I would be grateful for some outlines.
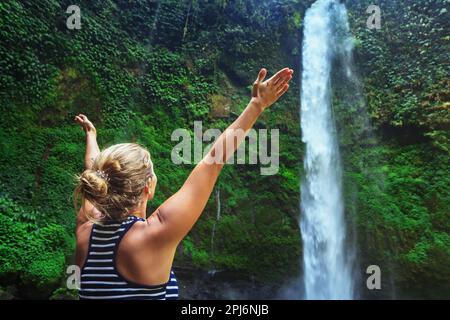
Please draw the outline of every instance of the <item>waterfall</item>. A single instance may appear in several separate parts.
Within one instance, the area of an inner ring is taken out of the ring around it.
[[[216,192],[217,202],[216,217],[216,221],[219,221],[221,218],[221,204],[220,193],[220,189],[218,188]]]
[[[216,228],[217,223],[220,221],[221,217],[221,207],[220,190],[221,189],[217,188],[215,193],[216,199],[216,205],[217,203],[216,212],[216,220],[215,220],[212,228],[211,241],[211,252],[214,256],[214,240],[215,236]]]
[[[348,37],[337,37],[337,33],[348,32],[347,12],[344,5],[335,0],[318,0],[307,10],[304,20],[304,34],[302,52],[302,63],[303,67],[301,95],[301,118],[302,140],[306,145],[306,152],[304,160],[305,176],[301,184],[301,218],[300,226],[303,244],[304,287],[306,299],[353,299],[352,263],[346,245],[346,231],[342,190],[340,157],[331,105],[331,74],[334,57],[349,57],[350,43]],[[345,68],[346,77],[352,77],[351,68]]]

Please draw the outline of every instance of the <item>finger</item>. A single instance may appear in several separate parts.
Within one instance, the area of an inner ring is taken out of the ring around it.
[[[83,131],[89,130],[87,128],[86,123],[80,116],[76,116],[75,119],[76,122],[80,125],[80,129]]]
[[[267,69],[263,68],[262,68],[259,73],[256,82],[262,82],[265,78],[267,74]]]
[[[276,85],[286,74],[290,72],[288,68],[284,68],[276,73],[269,81],[271,84],[272,85]]]
[[[281,79],[275,86],[275,87],[277,91],[281,90],[284,86],[286,84],[292,79],[292,75],[289,73]]]
[[[264,68],[262,68],[259,73],[257,78],[254,83],[252,89],[252,97],[258,97],[259,86],[260,84],[265,78],[267,74],[267,70]]]
[[[83,124],[87,127],[88,131],[90,131],[89,128],[92,127],[93,127],[93,125],[91,121],[87,118],[88,117],[82,114],[81,116],[83,120]]]
[[[280,97],[285,94],[288,90],[289,88],[289,84],[285,84],[283,88],[279,91],[278,90],[277,96]]]
[[[290,74],[288,74],[282,78],[278,82],[274,87],[274,88],[277,92],[281,90],[285,85],[291,81],[292,77]]]
[[[277,97],[281,97],[283,95],[288,91],[290,86],[288,85],[290,84],[285,84],[285,86],[283,86],[283,87],[279,92],[278,90]]]

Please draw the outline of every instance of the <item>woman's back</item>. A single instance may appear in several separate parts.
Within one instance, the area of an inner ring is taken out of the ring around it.
[[[119,245],[124,236],[137,221],[145,221],[144,219],[133,216],[129,216],[126,220],[119,222],[112,221],[103,223],[102,225],[94,224],[91,233],[85,262],[81,270],[81,278],[79,294],[81,299],[133,299],[131,300],[144,299],[161,300],[178,298],[178,285],[173,271],[170,272],[170,280],[166,283],[155,285],[144,285],[136,283],[125,278],[117,269],[117,254]]]

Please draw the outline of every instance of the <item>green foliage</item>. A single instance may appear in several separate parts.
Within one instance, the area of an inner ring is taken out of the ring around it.
[[[74,248],[74,240],[61,225],[49,223],[44,227],[40,227],[36,224],[31,222],[24,222],[20,220],[26,217],[22,208],[6,197],[2,197],[0,203],[2,204],[0,210],[0,277],[2,284],[15,284],[23,296],[34,297],[45,297],[55,288],[60,285],[65,269],[65,258],[69,256]]]
[[[0,181],[0,283],[1,287],[18,286],[18,297],[70,297],[74,292],[55,288],[63,284],[65,261],[73,254],[75,215],[72,207],[73,175],[83,170],[84,134],[72,123],[74,114],[84,113],[96,124],[101,147],[128,141],[138,142],[150,149],[158,178],[158,191],[149,213],[179,189],[194,165],[174,165],[171,161],[171,133],[177,128],[193,129],[193,120],[202,120],[204,127],[224,129],[247,104],[250,86],[260,67],[266,67],[270,73],[289,65],[300,75],[301,30],[304,12],[315,1],[285,0],[192,0],[78,1],[82,12],[82,30],[68,30],[65,25],[68,1],[16,1],[0,3]],[[417,282],[423,287],[444,286],[448,283],[449,247],[449,153],[448,56],[444,0],[410,2],[382,0],[382,32],[366,29],[366,9],[371,1],[347,1],[352,28],[357,40],[355,60],[362,75],[365,107],[336,90],[334,108],[343,163],[346,208],[349,220],[354,222],[362,267],[375,262],[386,267],[403,289]],[[212,196],[201,218],[185,240],[174,264],[229,270],[263,281],[278,281],[299,270],[301,247],[298,227],[300,178],[303,174],[301,160],[304,152],[299,131],[299,84],[294,80],[290,93],[259,119],[255,128],[280,128],[280,170],[276,176],[260,176],[259,166],[226,166],[216,186],[221,198],[221,220],[216,220],[217,200]],[[214,95],[225,97],[230,101],[231,116],[220,119],[211,116]],[[366,112],[370,115],[371,123],[365,121]]]
[[[450,111],[448,102],[449,96],[448,68],[446,63],[449,59],[448,46],[446,39],[446,31],[447,19],[445,14],[448,4],[447,0],[440,0],[431,2],[419,1],[406,3],[386,0],[377,2],[382,11],[382,29],[378,32],[366,28],[365,20],[368,16],[362,12],[373,2],[367,1],[350,2],[349,6],[351,10],[351,24],[360,43],[357,47],[358,62],[365,76],[364,85],[371,114],[376,120],[376,125],[388,125],[396,127],[409,128],[420,131],[420,135],[429,137],[435,146],[448,153],[449,149],[449,131]]]
[[[414,288],[413,283],[424,288],[428,287],[428,281],[433,281],[437,288],[445,288],[450,275],[448,269],[441,267],[449,263],[448,236],[450,229],[450,194],[448,186],[450,182],[447,170],[450,163],[445,155],[433,154],[430,146],[426,144],[402,147],[395,144],[362,150],[357,153],[346,153],[348,164],[344,177],[347,203],[354,203],[357,225],[360,230],[358,238],[359,246],[364,252],[362,261],[375,261],[380,265],[384,266],[388,273],[395,274],[396,283],[405,288]],[[366,159],[378,159],[371,161]]]
[[[49,300],[77,300],[79,299],[77,290],[71,290],[64,287],[63,287],[55,290],[50,297]]]
[[[72,206],[73,175],[81,171],[84,151],[84,133],[73,124],[73,115],[83,112],[97,125],[100,147],[127,141],[137,141],[150,149],[159,179],[158,192],[150,210],[154,209],[181,186],[192,169],[192,165],[175,166],[171,161],[171,151],[174,145],[170,138],[174,128],[185,128],[192,131],[193,120],[203,120],[205,127],[225,128],[233,119],[210,119],[212,96],[216,94],[233,97],[232,112],[239,112],[246,104],[249,92],[246,88],[254,79],[259,67],[264,66],[272,72],[284,63],[278,44],[294,47],[298,42],[282,35],[287,30],[298,35],[303,7],[296,1],[258,4],[255,0],[251,4],[216,1],[159,1],[82,1],[78,3],[82,11],[82,30],[68,30],[65,25],[67,2],[48,1],[40,4],[20,1],[8,1],[0,5],[0,33],[2,37],[0,48],[0,109],[2,113],[0,132],[0,179],[2,187],[0,206],[2,210],[1,284],[15,278],[20,288],[30,287],[30,294],[48,295],[64,275],[65,261],[72,253],[75,217]],[[208,269],[211,265],[247,272],[259,257],[249,257],[250,247],[265,236],[259,235],[245,239],[246,246],[233,253],[242,244],[232,229],[240,225],[239,221],[227,219],[227,215],[239,215],[249,210],[248,200],[265,202],[269,193],[275,190],[284,204],[272,205],[293,213],[297,207],[298,195],[295,178],[299,161],[296,97],[279,104],[280,112],[270,113],[261,121],[260,126],[282,126],[287,134],[281,136],[281,157],[286,160],[282,176],[263,186],[255,188],[260,178],[257,167],[226,168],[219,182],[222,194],[224,220],[217,225],[217,237],[228,239],[212,249],[210,244],[212,227],[210,216],[215,209],[214,201],[210,201],[204,214],[185,242],[186,250],[176,259]],[[294,221],[287,219],[293,237],[287,245],[298,244],[298,234]],[[294,251],[295,259],[280,255],[285,264],[297,265],[298,252]],[[244,229],[256,233],[255,228],[247,216]],[[267,239],[267,245],[286,244]],[[270,254],[261,246],[259,256]],[[266,261],[260,268],[270,267]],[[287,125],[285,118],[294,118]],[[262,26],[268,32],[259,32]]]
[[[208,252],[205,250],[196,248],[195,244],[192,241],[190,237],[186,237],[183,241],[182,245],[184,250],[183,253],[184,254],[190,257],[191,257],[192,261],[193,264],[200,267],[208,267],[210,264],[210,258]]]

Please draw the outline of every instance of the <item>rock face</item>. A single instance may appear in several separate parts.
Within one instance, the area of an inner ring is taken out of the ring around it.
[[[56,289],[65,282],[65,271],[74,247],[75,214],[70,196],[73,190],[73,175],[81,172],[85,143],[82,131],[73,125],[71,115],[85,112],[98,127],[100,147],[127,141],[136,141],[148,147],[152,154],[159,180],[154,202],[149,212],[180,189],[193,166],[172,164],[170,154],[177,142],[170,141],[173,130],[193,128],[193,121],[202,121],[205,128],[224,129],[248,103],[252,83],[261,67],[267,68],[270,74],[285,66],[293,67],[297,76],[302,75],[301,48],[305,12],[315,0],[264,1],[260,0],[226,1],[84,1],[81,7],[82,26],[81,30],[67,30],[64,17],[66,9],[55,1],[37,4],[32,1],[9,0],[0,4],[0,164],[0,288],[6,288],[1,297],[35,298],[64,297],[67,293]],[[356,242],[357,269],[355,275],[356,298],[450,297],[450,165],[448,51],[448,0],[418,1],[378,0],[381,11],[381,29],[367,29],[368,8],[372,0],[346,2],[351,31],[355,38],[355,61],[361,80],[361,90],[373,130],[362,121],[362,108],[352,96],[355,91],[333,74],[333,84],[342,84],[331,93],[337,139],[342,157],[343,194],[348,231]],[[273,298],[277,292],[288,298],[302,297],[301,262],[303,251],[299,227],[300,181],[305,175],[302,164],[305,154],[299,125],[300,81],[295,78],[288,94],[255,123],[256,129],[279,129],[280,172],[273,176],[262,177],[258,165],[226,165],[218,181],[221,207],[219,221],[216,201],[210,199],[200,219],[181,245],[175,260],[196,267],[180,276],[182,296],[194,298],[256,297]],[[382,291],[367,291],[365,268],[377,264],[381,269]],[[214,267],[223,271],[211,276],[206,272]],[[291,288],[287,275],[298,279]]]
[[[278,299],[279,295],[280,285],[265,285],[257,282],[229,272],[207,272],[200,270],[185,272],[175,270],[180,290],[180,299],[193,300],[229,299],[233,300],[262,299]]]
[[[214,118],[227,118],[230,114],[231,99],[222,95],[212,95],[211,98],[212,107],[211,108],[210,116]]]

